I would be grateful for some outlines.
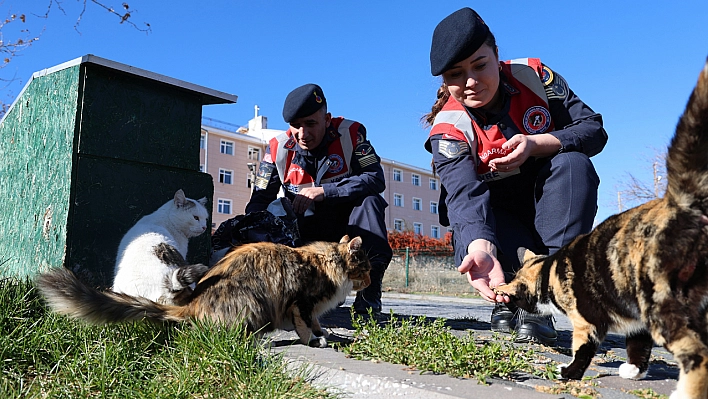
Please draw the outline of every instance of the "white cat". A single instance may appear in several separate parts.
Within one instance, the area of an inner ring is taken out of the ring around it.
[[[190,285],[199,280],[209,268],[201,264],[189,265],[185,262],[189,238],[198,236],[206,231],[208,212],[205,207],[206,198],[195,200],[187,198],[181,189],[175,193],[174,199],[169,201],[152,213],[143,217],[128,231],[120,242],[115,267],[115,274],[112,291],[144,297],[160,303],[177,304],[191,293]]]

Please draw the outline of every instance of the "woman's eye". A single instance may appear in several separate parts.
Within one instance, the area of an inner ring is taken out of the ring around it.
[[[488,65],[485,63],[481,63],[483,64],[479,64],[475,66],[475,69],[478,70],[482,70]]]

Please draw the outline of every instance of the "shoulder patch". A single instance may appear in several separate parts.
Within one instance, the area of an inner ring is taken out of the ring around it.
[[[544,65],[543,64],[541,80],[544,86],[548,86],[549,85],[553,82],[554,76],[554,75],[551,69]]]
[[[261,162],[258,169],[255,180],[254,185],[258,188],[262,189],[266,189],[268,183],[275,168],[275,165],[270,163],[265,162]]]
[[[364,142],[356,146],[354,154],[358,161],[361,168],[364,168],[368,166],[378,162],[378,159],[372,146],[368,142]]]
[[[438,152],[447,158],[455,158],[469,153],[469,145],[465,142],[459,141],[439,140],[438,145]]]
[[[555,74],[549,69],[544,65],[544,77],[546,69],[553,75],[547,85],[544,80],[544,86],[547,97],[550,100],[563,100],[567,98],[569,91],[567,83],[561,75]]]
[[[357,145],[363,143],[365,140],[364,136],[361,132],[357,132],[356,143]]]

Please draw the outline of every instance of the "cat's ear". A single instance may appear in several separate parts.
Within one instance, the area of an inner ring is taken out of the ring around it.
[[[522,265],[528,260],[537,256],[537,255],[530,250],[526,248],[522,247],[518,247],[520,248],[517,248],[517,256],[521,265]]]
[[[205,197],[202,198],[196,201],[199,203],[203,206],[206,206],[207,202],[207,198]]]
[[[175,194],[174,198],[174,202],[177,207],[181,207],[185,205],[186,201],[186,197],[182,189],[179,189]]]
[[[352,254],[360,250],[361,249],[362,241],[361,237],[356,237],[350,241],[348,245],[349,253]]]
[[[348,235],[344,235],[341,239],[339,243],[341,244],[349,242],[350,240]]]

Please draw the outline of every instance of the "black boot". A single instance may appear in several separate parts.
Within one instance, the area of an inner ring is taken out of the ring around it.
[[[557,337],[557,333],[554,327],[552,316],[525,312],[527,311],[520,310],[516,327],[517,337],[515,342],[535,342],[547,345],[553,345],[556,341]]]
[[[516,309],[511,310],[509,305],[502,303],[496,303],[491,316],[491,330],[495,332],[510,333],[514,329],[515,321],[514,315]]]
[[[373,314],[380,314],[382,307],[381,297],[382,293],[382,289],[383,271],[376,271],[372,269],[370,277],[371,277],[371,284],[367,287],[357,293],[353,306],[354,311],[359,314],[368,314],[370,308]]]

